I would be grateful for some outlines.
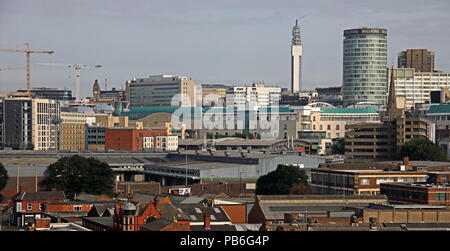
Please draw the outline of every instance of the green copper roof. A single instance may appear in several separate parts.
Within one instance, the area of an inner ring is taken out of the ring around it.
[[[337,114],[359,114],[366,113],[377,114],[378,112],[373,108],[322,108],[320,112],[322,113]]]
[[[436,113],[450,113],[450,104],[442,104],[440,105],[434,105],[429,108],[428,112],[426,112],[427,114]]]

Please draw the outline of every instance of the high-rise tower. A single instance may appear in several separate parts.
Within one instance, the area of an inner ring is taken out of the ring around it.
[[[387,83],[387,30],[383,29],[363,27],[363,28],[344,30],[343,53],[343,100],[344,106],[352,105],[361,102],[368,102],[377,105],[384,105],[386,100],[386,96],[388,88]]]
[[[292,34],[293,38],[292,37],[291,54],[291,92],[296,93],[300,92],[301,74],[301,67],[302,49],[300,32],[300,28],[298,25],[298,20],[296,20],[296,23],[292,30]]]

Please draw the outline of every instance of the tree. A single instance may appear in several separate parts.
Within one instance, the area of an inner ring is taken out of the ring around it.
[[[309,193],[308,186],[308,177],[303,169],[300,169],[299,167],[291,165],[278,165],[277,169],[267,174],[262,176],[257,180],[256,189],[256,194],[274,195],[277,194],[305,194]]]
[[[83,192],[94,194],[99,194],[112,195],[113,193],[114,177],[113,172],[109,165],[94,158],[85,158],[78,155],[76,155],[69,157],[63,157],[56,162],[49,166],[47,170],[48,174],[41,184],[47,189],[55,188],[64,191],[67,197],[72,198],[78,193]]]
[[[0,191],[2,191],[6,186],[9,178],[6,170],[2,163],[0,163]],[[0,201],[4,200],[3,199],[3,197],[0,193]]]
[[[331,146],[331,150],[332,154],[345,154],[345,140],[343,138],[335,141],[335,143]]]
[[[400,152],[399,154],[401,158],[405,157],[409,157],[410,160],[419,160],[426,161],[424,160],[433,161],[447,161],[447,153],[443,151],[440,147],[429,140],[425,137],[421,136],[422,137],[415,137],[410,141],[406,143],[400,148]]]

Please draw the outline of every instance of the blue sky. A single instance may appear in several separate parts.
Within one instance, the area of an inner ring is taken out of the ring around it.
[[[33,63],[63,63],[102,64],[100,69],[84,69],[81,73],[81,96],[91,95],[93,80],[98,79],[103,89],[106,77],[109,87],[122,88],[126,80],[160,74],[189,76],[199,83],[249,84],[253,81],[263,81],[267,84],[290,87],[290,50],[291,30],[296,18],[307,16],[300,21],[304,50],[302,76],[302,89],[340,85],[342,81],[342,42],[344,30],[364,26],[388,29],[388,65],[395,61],[398,51],[410,48],[426,48],[436,52],[436,68],[450,72],[450,35],[448,28],[450,21],[450,0],[379,0],[375,1],[347,0],[316,0],[312,1],[294,0],[219,0],[164,1],[142,0],[129,1],[101,0],[0,0],[0,48],[25,49],[24,43],[29,41],[33,50],[54,50],[55,55],[32,54],[31,87],[43,86],[75,89],[75,71],[69,68],[40,66]],[[9,91],[26,87],[25,70],[0,71],[0,91]],[[25,66],[25,54],[0,52],[0,67]]]

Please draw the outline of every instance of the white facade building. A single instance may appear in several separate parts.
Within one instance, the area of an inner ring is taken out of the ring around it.
[[[415,104],[421,103],[422,104],[426,103],[430,103],[430,91],[440,91],[444,88],[449,88],[450,73],[436,72],[415,72],[415,68],[394,68],[393,71],[394,75],[394,79],[395,91],[397,96],[401,96],[405,97],[405,107],[408,109],[414,108]],[[388,78],[388,86],[390,86],[390,78]],[[389,76],[391,69],[388,69]]]
[[[241,108],[256,109],[259,107],[278,106],[281,94],[281,87],[267,87],[262,84],[255,83],[250,86],[235,86],[227,88],[226,94],[226,98],[227,106],[232,106]]]
[[[143,140],[143,148],[146,149],[153,149],[154,147],[154,137],[144,137]]]
[[[178,149],[178,136],[157,136],[156,139],[156,149],[162,150],[165,151],[174,151]]]

